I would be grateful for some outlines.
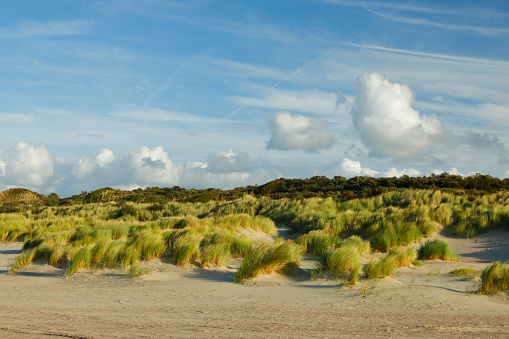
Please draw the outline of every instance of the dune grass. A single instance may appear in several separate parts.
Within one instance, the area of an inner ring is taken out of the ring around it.
[[[151,273],[151,269],[148,267],[143,266],[139,265],[132,265],[129,270],[129,275],[131,279],[132,279]]]
[[[76,272],[78,269],[83,268],[89,268],[91,263],[91,246],[84,246],[78,250],[72,255],[68,268],[66,272],[66,275],[70,275]]]
[[[23,252],[19,255],[15,257],[14,261],[11,265],[10,270],[11,268],[11,271],[15,272],[19,269],[31,263],[32,263],[34,257],[35,251],[34,249],[30,249],[28,250]]]
[[[303,252],[300,246],[291,241],[285,241],[287,242],[273,244],[259,243],[254,246],[247,254],[235,275],[235,281],[241,283],[247,280],[255,277],[259,274],[267,274],[289,270],[298,266],[300,262]]]
[[[364,242],[359,236],[352,236],[345,240],[335,249],[329,249],[323,252],[321,258],[321,266],[319,270],[327,269],[333,277],[334,279],[346,281],[349,284],[355,284],[357,280],[361,268],[360,257],[363,253],[369,253],[370,249],[369,242]]]
[[[455,269],[448,273],[459,277],[463,277],[462,281],[463,280],[469,281],[481,276],[482,271],[479,271],[468,268],[461,268],[459,269]]]
[[[389,254],[377,260],[372,260],[364,266],[363,271],[364,276],[371,279],[376,278],[382,278],[388,276],[393,277],[395,272],[398,267],[398,260],[397,255],[393,254]]]
[[[479,292],[485,294],[495,293],[499,291],[509,290],[509,263],[501,263],[497,261],[497,262],[492,263],[482,271],[481,276],[481,282]]]
[[[142,261],[166,256],[172,258],[177,265],[195,264],[203,267],[224,265],[231,256],[246,258],[255,262],[254,242],[241,233],[245,228],[263,232],[273,237],[277,236],[276,224],[290,227],[299,237],[290,244],[302,247],[307,254],[322,256],[321,269],[328,270],[335,279],[355,283],[361,269],[358,259],[364,249],[358,250],[352,243],[368,244],[372,250],[394,255],[398,266],[420,265],[413,253],[403,253],[401,245],[410,245],[444,227],[450,227],[454,233],[469,237],[499,227],[509,227],[509,193],[475,194],[462,191],[416,190],[390,191],[373,197],[343,201],[335,198],[277,199],[248,196],[232,201],[187,202],[183,203],[167,201],[144,204],[131,201],[124,201],[66,206],[33,206],[0,214],[0,241],[24,240],[23,251],[15,260],[12,267],[16,270],[38,259],[44,259],[51,265],[68,265],[69,272],[88,267],[130,267]],[[429,241],[417,251],[421,259],[455,260],[456,258],[447,245]],[[79,258],[85,256],[84,250],[90,252],[90,263]],[[354,235],[354,240],[340,240]],[[375,260],[372,265],[383,264]]]
[[[418,249],[418,255],[419,259],[424,260],[435,260],[454,261],[458,261],[458,256],[453,253],[449,245],[446,241],[437,239],[438,240],[429,240]]]
[[[296,243],[302,246],[305,252],[314,255],[320,255],[327,249],[336,247],[340,242],[339,238],[328,234],[322,231],[312,231],[308,233],[301,236],[296,239]]]

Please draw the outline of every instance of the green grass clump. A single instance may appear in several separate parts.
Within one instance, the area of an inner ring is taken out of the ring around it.
[[[216,266],[222,266],[230,256],[231,250],[231,246],[233,238],[232,234],[228,231],[224,230],[216,230],[218,231],[207,234],[203,239],[200,245],[201,250],[200,257],[200,266],[201,268],[213,265]]]
[[[134,248],[139,251],[144,260],[149,260],[158,257],[165,251],[166,247],[163,237],[161,232],[157,230],[152,230],[148,231],[144,231],[140,232],[134,236],[129,240],[128,245]]]
[[[111,231],[111,237],[113,240],[122,239],[127,237],[129,233],[129,226],[125,224],[113,224],[108,227]]]
[[[388,254],[378,260],[373,260],[364,266],[363,272],[365,277],[373,279],[374,278],[382,278],[388,276],[393,277],[395,272],[398,267],[399,263],[398,256],[394,254]]]
[[[32,263],[34,257],[35,251],[34,249],[30,249],[28,250],[23,252],[17,256],[15,257],[14,261],[11,266],[11,271],[15,272],[19,269],[31,263]]]
[[[501,290],[509,290],[509,263],[502,264],[498,261],[491,264],[481,272],[481,284],[479,292],[485,294],[494,293]]]
[[[134,245],[126,244],[126,245],[120,255],[120,266],[123,268],[133,265],[137,263],[142,260],[141,259],[142,254],[140,248]]]
[[[302,248],[291,241],[287,241],[283,243],[276,243],[271,245],[264,243],[258,243],[245,257],[241,265],[235,275],[235,281],[241,283],[246,280],[254,278],[259,274],[268,274],[294,268],[298,266],[302,257]]]
[[[353,284],[357,281],[357,277],[361,267],[360,260],[361,253],[366,253],[370,251],[370,247],[369,242],[364,242],[359,236],[352,236],[342,242],[338,248],[326,250],[322,255],[322,265],[321,269],[328,269],[331,274],[335,279],[347,281],[349,284]]]
[[[200,254],[200,244],[204,236],[198,230],[192,229],[193,230],[177,231],[173,232],[168,238],[168,246],[169,256],[174,260],[177,265],[182,266],[194,261],[198,259]]]
[[[108,243],[104,250],[103,256],[101,260],[101,264],[105,267],[115,267],[117,263],[121,258],[121,256],[125,248],[126,244],[123,240],[115,240]]]
[[[78,250],[72,255],[68,268],[66,272],[66,275],[70,275],[74,273],[80,268],[89,268],[91,263],[91,246],[84,246]]]
[[[147,274],[151,273],[151,269],[147,267],[143,267],[139,265],[132,265],[129,270],[129,275],[131,278],[131,279],[139,277],[143,275],[147,275]]]
[[[305,252],[314,255],[320,255],[327,249],[336,247],[340,243],[340,239],[336,237],[327,234],[322,231],[311,231],[310,233],[302,235],[296,239],[296,243],[302,246]]]
[[[232,255],[239,257],[245,257],[249,252],[250,251],[253,244],[253,241],[249,239],[246,235],[242,234],[241,235],[235,236],[232,240],[230,250]]]
[[[397,248],[392,248],[388,253],[388,255],[395,255],[397,260],[398,268],[401,267],[407,267],[411,265],[418,266],[420,266],[420,263],[416,260],[417,258],[417,252],[415,248],[416,247],[409,247],[407,248],[401,247]]]
[[[480,276],[482,272],[483,271],[479,271],[468,268],[462,268],[458,269],[452,270],[449,274],[463,277],[463,280],[472,280]]]
[[[449,245],[446,241],[437,239],[437,240],[428,241],[420,247],[418,251],[418,255],[419,259],[426,260],[436,260],[438,259],[446,261],[457,261],[457,257],[452,251],[449,246]]]
[[[231,231],[238,230],[238,228],[249,228],[256,231],[261,231],[266,233],[270,235],[277,235],[277,229],[274,221],[269,218],[260,215],[254,216],[247,214],[241,213],[243,214],[231,214],[218,217],[214,220],[215,225],[224,228],[231,230]]]
[[[91,252],[91,263],[97,265],[101,263],[106,252],[106,249],[110,241],[106,239],[101,239],[92,247]]]

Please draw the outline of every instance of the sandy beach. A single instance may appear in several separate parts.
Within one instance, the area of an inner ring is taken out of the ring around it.
[[[193,266],[179,267],[159,259],[141,264],[152,272],[139,278],[131,279],[125,270],[80,271],[70,277],[64,277],[65,268],[34,263],[13,274],[8,272],[8,263],[21,250],[21,243],[0,243],[0,337],[13,338],[37,338],[54,337],[89,338],[232,337],[276,338],[297,337],[329,338],[338,337],[477,337],[504,338],[509,336],[509,299],[506,293],[488,296],[475,293],[478,283],[476,279],[468,281],[449,273],[452,269],[465,268],[480,270],[493,260],[507,260],[509,256],[509,231],[498,230],[470,239],[459,238],[445,234],[438,236],[446,239],[460,258],[460,262],[424,261],[424,268],[399,268],[394,278],[375,280],[360,279],[357,285],[350,287],[326,278],[310,280],[309,275],[315,261],[310,256],[302,262],[301,268],[290,277],[279,275],[261,276],[244,284],[233,283],[234,272],[239,263],[232,259],[227,268],[201,269]]]

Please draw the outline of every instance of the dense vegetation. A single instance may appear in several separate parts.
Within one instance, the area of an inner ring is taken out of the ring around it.
[[[186,190],[179,188],[152,188],[134,191],[123,191],[106,188],[69,198],[60,199],[55,194],[44,196],[26,190],[16,189],[0,192],[3,206],[0,215],[0,241],[24,240],[23,250],[11,267],[16,270],[36,260],[43,260],[52,265],[65,265],[68,275],[81,268],[132,268],[141,261],[165,257],[180,265],[193,263],[202,267],[224,265],[230,257],[242,258],[242,262],[235,277],[236,281],[242,282],[260,273],[285,272],[297,267],[304,254],[319,256],[321,264],[313,274],[326,271],[334,278],[354,284],[361,274],[368,278],[390,277],[399,266],[419,265],[416,258],[452,260],[457,259],[445,243],[428,241],[417,250],[409,246],[445,227],[449,227],[454,234],[470,237],[488,230],[502,227],[509,228],[509,193],[503,190],[489,193],[507,182],[497,179],[483,189],[470,187],[454,176],[443,175],[426,178],[376,179],[371,178],[329,179],[316,177],[306,180],[277,180],[263,186],[227,191],[213,190]],[[397,186],[377,186],[381,181],[404,184],[407,179],[426,185],[450,185],[443,189],[401,189]],[[334,195],[327,187],[335,182],[351,189],[354,182],[360,183],[353,196],[346,196],[349,191],[336,190]],[[373,251],[384,252],[385,256],[362,265],[360,258]],[[276,225],[290,228],[294,239],[286,241],[279,237]],[[295,188],[286,192],[291,198],[278,196],[287,185]],[[451,182],[465,185],[464,189],[451,189]],[[323,192],[314,197],[303,198],[306,192]],[[246,194],[244,190],[259,190],[264,194]],[[484,176],[470,178],[473,182],[490,179]],[[310,184],[296,194],[298,184]],[[249,237],[253,231],[264,237]],[[322,186],[311,186],[323,179]],[[365,198],[353,198],[356,194]]]
[[[307,179],[278,179],[259,186],[240,187],[229,190],[222,190],[213,188],[200,190],[192,189],[185,189],[177,186],[161,188],[155,187],[130,191],[123,191],[107,187],[90,192],[82,192],[81,194],[65,198],[59,198],[54,192],[47,196],[22,189],[11,189],[0,193],[0,204],[4,211],[11,206],[21,204],[32,203],[48,205],[67,205],[97,203],[116,202],[122,201],[140,203],[193,202],[222,201],[230,201],[238,199],[247,194],[257,197],[269,197],[275,199],[286,198],[300,200],[313,197],[330,197],[344,201],[356,198],[363,198],[379,195],[387,192],[408,189],[439,189],[443,191],[465,191],[471,195],[475,195],[505,191],[509,191],[509,179],[501,179],[479,174],[473,176],[465,177],[445,173],[438,175],[432,175],[428,177],[411,177],[407,176],[387,178],[377,178],[361,176],[348,179],[338,176],[331,179],[321,176],[317,176]]]

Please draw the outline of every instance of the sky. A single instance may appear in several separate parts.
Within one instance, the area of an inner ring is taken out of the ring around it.
[[[466,176],[482,173],[501,178],[509,177],[509,9],[508,1],[421,1],[277,0],[256,1],[194,0],[183,1],[161,0],[30,0],[2,2],[0,14],[0,190],[21,186],[43,194],[67,196],[104,187],[131,189],[142,187],[227,188],[262,184],[278,178],[308,178],[314,176],[426,176],[445,172]]]

